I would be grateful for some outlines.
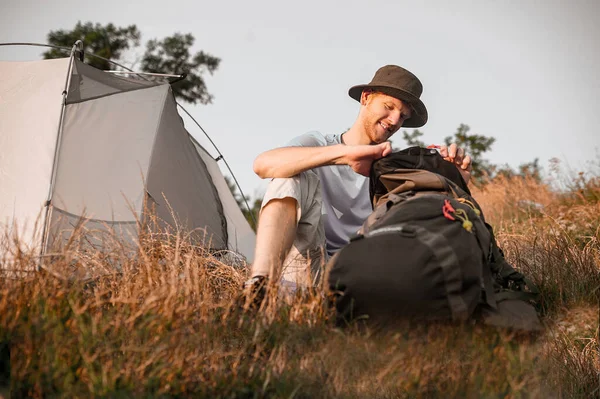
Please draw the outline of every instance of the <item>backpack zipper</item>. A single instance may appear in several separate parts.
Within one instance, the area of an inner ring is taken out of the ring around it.
[[[366,237],[370,237],[378,235],[394,233],[398,233],[406,237],[416,237],[416,229],[409,226],[403,225],[391,225],[393,226],[388,226],[380,228],[370,231],[363,236]]]

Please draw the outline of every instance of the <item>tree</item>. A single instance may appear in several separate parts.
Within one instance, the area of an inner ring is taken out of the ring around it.
[[[520,164],[516,171],[507,164],[503,166],[499,167],[497,166],[493,168],[493,174],[494,178],[500,176],[508,178],[520,177],[523,178],[530,178],[539,183],[542,181],[542,168],[539,164],[539,158],[535,158],[534,161]]]
[[[541,175],[542,169],[539,163],[539,158],[535,158],[534,161],[520,164],[518,169],[519,171],[519,175],[523,177],[529,177],[533,179],[537,182],[541,182]]]
[[[493,172],[493,165],[490,164],[489,161],[483,158],[483,154],[491,149],[492,146],[496,139],[494,137],[490,137],[474,134],[469,134],[470,127],[462,123],[458,128],[454,136],[447,136],[445,139],[445,144],[448,145],[455,143],[460,147],[462,147],[472,160],[472,176],[475,182],[481,182],[486,176],[490,176]]]
[[[407,131],[403,131],[403,138],[404,140],[408,146],[415,146],[426,147],[426,144],[422,141],[419,138],[423,136],[423,132],[417,129],[415,129],[410,135]]]
[[[124,28],[119,28],[110,23],[103,27],[100,23],[93,24],[91,21],[84,24],[78,22],[73,30],[62,30],[52,31],[48,33],[47,38],[49,44],[71,48],[77,40],[82,40],[85,51],[115,61],[121,61],[122,52],[139,45],[141,35],[135,24]],[[87,57],[87,62],[94,67],[104,70],[109,70],[113,69],[113,65],[109,62],[96,57]],[[59,49],[54,48],[43,53],[44,59],[60,58],[65,56],[65,53]]]
[[[262,199],[258,197],[252,200],[248,197],[245,198],[251,207],[249,211],[244,200],[244,196],[242,196],[233,180],[226,176],[225,180],[232,194],[244,216],[254,231],[256,231],[258,219],[262,203]]]
[[[201,51],[192,54],[190,50],[195,40],[192,34],[184,34],[177,33],[162,40],[155,39],[148,41],[141,63],[141,71],[148,72],[174,74],[187,74],[186,78],[173,84],[172,88],[176,98],[194,104],[198,103],[207,104],[212,102],[213,96],[208,92],[203,76],[206,72],[211,74],[217,69],[220,63],[220,59]],[[135,24],[124,28],[117,27],[111,23],[104,26],[98,23],[87,22],[83,24],[79,21],[73,30],[64,30],[50,31],[47,36],[49,44],[71,48],[77,40],[82,40],[85,51],[120,63],[128,63],[122,58],[125,51],[139,47],[141,35]],[[87,56],[87,63],[102,70],[110,70],[115,68],[114,64],[96,57]],[[42,54],[45,59],[64,57],[64,52],[58,49],[52,49]]]
[[[147,48],[141,63],[141,67],[144,71],[160,73],[186,73],[187,77],[172,86],[175,95],[183,100],[194,104],[198,102],[205,104],[211,103],[213,98],[208,92],[204,81],[201,76],[206,72],[212,73],[219,67],[220,59],[212,56],[202,51],[198,52],[192,56],[189,51],[195,40],[191,34],[184,35],[177,33],[160,41],[151,39],[147,44]]]
[[[250,213],[246,208],[242,209],[242,213],[243,213],[246,219],[254,231],[256,232],[257,228],[257,225],[262,204],[262,200],[259,196],[249,203],[251,206]]]

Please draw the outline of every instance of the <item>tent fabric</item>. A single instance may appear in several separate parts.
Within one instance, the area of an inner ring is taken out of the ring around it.
[[[69,104],[83,101],[104,96],[111,94],[140,89],[158,85],[156,82],[144,81],[131,79],[120,76],[115,76],[88,65],[76,60],[72,69],[71,80],[66,101]]]
[[[148,175],[151,154],[158,125],[160,121],[165,99],[169,91],[168,84],[139,90],[115,94],[66,106],[64,125],[58,159],[55,185],[53,195],[53,205],[72,213],[96,219],[108,221],[132,221],[141,212],[145,195],[144,185]]]
[[[154,144],[148,174],[147,191],[157,205],[156,212],[159,219],[173,226],[177,225],[188,231],[199,228],[196,234],[204,243],[207,247],[215,249],[227,249],[227,223],[224,217],[221,200],[205,165],[190,140],[189,136],[177,111],[174,97],[170,94],[165,100],[160,123]]]
[[[67,79],[69,58],[52,60],[28,62],[0,62],[0,229],[16,227],[23,242],[33,243],[35,233],[39,234],[43,224],[43,207],[48,197],[58,130],[62,105],[62,94]],[[33,229],[37,221],[38,232]]]
[[[123,78],[97,70],[74,59],[64,109],[62,95],[69,68],[69,58],[21,63],[0,63],[0,185],[0,222],[33,220],[39,215],[43,215],[50,190],[47,250],[59,248],[69,239],[74,229],[85,219],[84,227],[93,245],[102,245],[106,230],[132,242],[137,238],[137,221],[146,216],[144,206],[149,199],[158,217],[167,224],[198,232],[200,243],[215,249],[235,250],[252,262],[255,236],[238,207],[215,161],[187,132],[180,117],[169,85]],[[64,114],[62,133],[57,136],[62,110]],[[56,168],[52,191],[51,186],[53,164]]]
[[[243,214],[241,213],[237,202],[232,195],[223,175],[221,172],[217,163],[207,151],[195,140],[191,138],[198,153],[204,162],[211,176],[213,182],[216,188],[222,204],[227,226],[228,248],[243,254],[252,254],[254,250],[255,240],[255,233],[250,227]]]
[[[81,215],[74,215],[54,206],[51,208],[46,252],[53,253],[57,252],[67,244],[73,233],[77,228],[85,233],[85,244],[98,248],[102,247],[106,243],[110,243],[117,239],[124,243],[134,244],[137,237],[137,221],[121,222],[113,222],[88,218],[82,219]]]

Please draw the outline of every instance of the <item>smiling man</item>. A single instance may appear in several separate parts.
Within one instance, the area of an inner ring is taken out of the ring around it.
[[[248,288],[263,284],[269,277],[296,285],[312,286],[320,276],[322,266],[327,258],[348,243],[350,237],[355,234],[372,211],[369,195],[369,173],[372,162],[391,153],[391,143],[387,140],[402,127],[422,127],[428,120],[427,110],[420,98],[423,89],[420,80],[413,74],[400,66],[388,65],[378,69],[370,83],[351,87],[348,94],[361,104],[357,119],[349,130],[342,134],[324,134],[311,132],[295,138],[287,146],[262,153],[254,161],[254,172],[262,178],[272,178],[264,197],[258,226],[255,257],[252,267],[252,278],[244,284]],[[456,164],[468,183],[472,160],[453,144],[449,148],[443,147],[440,152],[445,159]]]

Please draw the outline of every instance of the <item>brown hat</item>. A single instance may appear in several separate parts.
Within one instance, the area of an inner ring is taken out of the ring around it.
[[[417,77],[409,71],[401,67],[394,65],[386,65],[377,70],[371,82],[368,84],[354,86],[349,89],[349,95],[358,102],[364,89],[369,89],[386,94],[406,102],[412,106],[413,110],[411,117],[403,123],[403,127],[421,127],[427,122],[428,118],[426,107],[419,98],[423,90],[423,86]]]

